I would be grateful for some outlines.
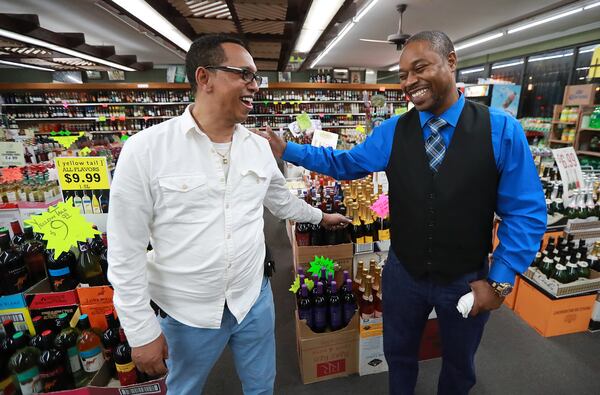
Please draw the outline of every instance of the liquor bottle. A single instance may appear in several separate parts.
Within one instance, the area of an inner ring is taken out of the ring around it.
[[[105,314],[107,324],[107,328],[102,334],[101,340],[104,348],[104,357],[108,364],[111,371],[114,376],[116,373],[114,362],[114,353],[116,348],[120,341],[119,332],[119,326],[120,328],[119,320],[115,318],[114,313],[111,311]]]
[[[329,308],[330,326],[331,330],[334,331],[340,329],[345,326],[344,324],[342,308],[342,302],[338,292],[336,280],[332,280],[330,286],[330,293],[328,307]]]
[[[379,241],[391,240],[390,239],[390,231],[389,216],[386,216],[386,217],[378,219],[378,225],[377,229],[378,233],[378,237]]]
[[[343,311],[342,309],[343,316],[344,326],[348,325],[348,324],[354,315],[356,310],[356,299],[352,290],[352,282],[349,278],[346,282],[346,287],[347,291],[343,295]]]
[[[358,209],[358,205],[354,203],[353,207],[352,220],[350,227],[351,238],[353,243],[365,243],[364,238],[364,229],[361,221],[359,215]]]
[[[5,319],[2,323],[4,331],[5,337],[0,340],[0,354],[9,357],[13,354],[16,350],[14,346],[13,335],[17,332],[13,321],[9,319]]]
[[[338,229],[336,232],[336,244],[343,244],[348,242],[350,238],[349,235],[349,231],[348,227],[343,227],[345,228]],[[347,208],[341,200],[338,204],[336,212],[344,217],[347,216]]]
[[[569,261],[566,265],[568,280],[568,282],[571,282],[576,281],[579,277],[579,271],[578,260],[576,256],[572,255],[569,260]]]
[[[369,278],[365,285],[365,290],[362,296],[359,307],[361,319],[365,320],[369,319],[374,318],[374,304],[371,287],[371,283]]]
[[[106,284],[103,272],[100,263],[100,258],[91,252],[88,244],[84,242],[78,242],[80,254],[77,263],[77,275],[80,282],[88,284],[91,286],[98,286]]]
[[[15,220],[10,222],[11,229],[13,232],[12,247],[20,250],[22,245],[25,241],[25,238],[19,221]]]
[[[14,377],[8,367],[8,362],[11,354],[0,352],[0,394],[5,395],[14,395],[18,394],[18,386],[15,381]]]
[[[298,276],[300,285],[304,285],[305,283],[305,275],[303,274],[299,274]],[[301,296],[301,289],[300,287],[296,293],[296,295],[297,301],[298,301]]]
[[[9,369],[16,375],[22,395],[31,395],[41,391],[38,363],[38,359],[41,352],[37,349],[28,345],[28,341],[23,332],[18,332],[13,335],[13,339],[16,351],[9,360]]]
[[[36,348],[41,349],[42,336],[42,332],[43,332],[45,328],[44,329],[43,317],[39,315],[32,318],[32,322],[34,327],[35,333],[35,335],[30,339],[29,344],[31,346]]]
[[[383,312],[383,294],[382,289],[379,289],[375,295],[374,298],[374,317],[377,318],[382,318]]]
[[[89,244],[90,248],[92,252],[93,253],[99,256],[101,256],[104,251],[106,248],[100,234],[95,234],[93,238],[91,240]],[[97,226],[95,225],[92,226],[94,230],[98,230]]]
[[[352,281],[350,284],[350,288],[348,288],[347,284],[347,280],[351,279],[350,278],[350,275],[348,271],[346,270],[343,271],[343,276],[342,285],[340,288],[340,294],[343,296],[344,293],[353,291],[352,290],[352,285],[351,287]]]
[[[364,262],[360,259],[357,264],[357,268],[356,275],[354,281],[354,287],[353,289],[357,290],[359,289],[361,285],[363,280],[363,276],[362,272],[364,267]]]
[[[362,213],[361,217],[363,222],[364,236],[364,243],[374,243],[374,236],[373,236],[376,232],[376,228],[374,224],[373,219],[369,212],[370,210],[367,205],[366,201],[363,201],[362,207]]]
[[[91,378],[102,366],[104,362],[103,350],[100,338],[97,333],[93,331],[90,325],[88,314],[83,314],[79,319],[78,326],[80,333],[77,339],[77,348],[84,372]]]
[[[74,254],[70,251],[61,253],[58,258],[54,258],[54,250],[50,250],[48,254],[47,264],[48,274],[48,280],[53,291],[56,292],[60,292],[75,289],[78,283],[72,271],[72,267],[76,266],[76,259]]]
[[[325,267],[321,267],[319,281],[322,282],[324,289],[324,293],[326,288],[328,284],[328,280],[327,271]]]
[[[23,259],[23,254],[17,250],[10,247],[10,237],[7,232],[0,235],[0,262],[0,289],[4,295],[8,295],[22,292],[29,286],[29,273]]]
[[[25,263],[34,282],[41,280],[46,277],[46,258],[44,245],[34,238],[33,227],[29,225],[25,225],[24,230],[24,242],[22,245],[23,258]]]
[[[327,305],[325,299],[323,295],[323,283],[319,281],[315,288],[316,290],[313,302],[313,325],[312,330],[317,333],[321,333],[325,331],[327,326]]]
[[[85,190],[83,190],[82,193],[82,203],[85,215],[86,214],[93,214],[92,201],[92,199],[87,195]]]
[[[95,193],[95,191],[92,191],[92,203],[91,201],[92,207],[92,212],[95,214],[101,214],[102,212],[101,204],[99,199],[98,198]]]
[[[131,349],[128,343],[123,329],[119,328],[119,334],[120,342],[114,352],[114,360],[119,381],[122,386],[134,384],[138,383],[138,372],[131,356]]]
[[[310,239],[310,245],[314,246],[318,246],[323,245],[323,229],[321,225],[319,224],[311,224]]]
[[[41,333],[41,340],[40,347],[42,351],[38,361],[40,375],[41,387],[44,392],[50,392],[66,390],[75,388],[75,384],[68,366],[68,358],[65,352],[54,347],[53,340],[53,335],[51,330],[47,330]]]
[[[79,209],[81,214],[83,214],[85,213],[82,199],[77,192],[78,191],[74,191],[73,203],[74,207],[78,208]]]
[[[56,323],[57,329],[59,332],[54,340],[55,348],[62,351],[68,356],[70,371],[73,377],[76,387],[81,387],[86,385],[87,381],[87,376],[83,370],[82,367],[77,347],[77,339],[79,335],[79,331],[75,328],[71,328],[67,314],[68,313],[63,313],[58,316]]]
[[[308,295],[308,289],[306,284],[301,284],[300,292],[300,296],[298,300],[298,315],[300,320],[306,320],[307,326],[312,329],[313,325],[313,314],[312,303]]]
[[[296,242],[298,246],[310,246],[311,240],[311,230],[312,224],[308,223],[295,223],[295,230]]]
[[[363,267],[362,274],[362,280],[357,292],[360,298],[364,293],[368,284],[370,284],[372,278],[373,277],[369,275],[369,272],[368,267]]]

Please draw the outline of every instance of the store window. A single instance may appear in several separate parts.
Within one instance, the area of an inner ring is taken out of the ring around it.
[[[482,65],[480,66],[476,66],[463,69],[458,71],[458,77],[457,82],[462,82],[466,84],[477,84],[479,78],[487,78],[488,75],[487,66]]]
[[[600,76],[600,60],[597,61],[597,68],[595,73],[590,73],[590,69],[595,49],[600,46],[600,42],[595,44],[578,48],[577,59],[573,75],[572,84],[583,84],[600,82],[600,79],[596,76]]]
[[[532,56],[527,60],[526,73],[522,90],[523,94],[523,106],[519,117],[551,117],[553,113],[553,105],[562,102],[564,89],[568,83],[569,73],[572,67],[573,57],[575,53],[575,49],[568,49],[559,51]]]
[[[492,64],[491,69],[491,79],[509,82],[516,84],[520,84],[524,68],[524,63],[525,63],[523,58],[519,58],[500,62]]]

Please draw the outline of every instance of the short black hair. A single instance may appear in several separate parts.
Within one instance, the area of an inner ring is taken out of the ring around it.
[[[212,66],[220,65],[226,58],[225,52],[221,45],[224,43],[234,43],[248,49],[245,43],[240,39],[234,36],[225,34],[206,34],[195,40],[191,45],[189,50],[186,55],[186,73],[193,92],[198,88],[195,79],[195,74],[198,67],[211,65]]]
[[[431,48],[443,58],[441,59],[446,59],[451,52],[455,51],[454,46],[452,42],[448,36],[444,33],[440,31],[422,31],[411,36],[407,41],[405,45],[407,45],[412,42],[421,41],[425,41],[429,43]]]

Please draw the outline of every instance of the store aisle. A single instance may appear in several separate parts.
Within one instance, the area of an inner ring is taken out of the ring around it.
[[[567,394],[590,395],[599,393],[600,377],[597,372],[600,365],[600,333],[583,333],[546,339],[540,336],[504,306],[492,315],[477,356],[478,383],[471,394]],[[294,309],[294,300],[288,290],[291,279],[292,261],[291,248],[285,232],[284,223],[265,213],[265,233],[277,264],[277,273],[272,284],[276,310],[277,362],[276,394],[287,395],[322,394],[387,394],[387,373],[362,377],[354,376],[307,385],[301,384],[295,344]],[[231,355],[227,350],[211,373],[205,391],[205,395],[231,395],[242,394]],[[441,366],[441,359],[421,362],[416,394],[436,394],[438,372]]]

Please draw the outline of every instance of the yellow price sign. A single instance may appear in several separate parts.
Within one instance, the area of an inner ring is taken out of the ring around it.
[[[56,166],[58,173],[60,185],[63,190],[90,190],[109,189],[110,187],[106,157],[60,157],[55,159]]]
[[[78,208],[74,207],[72,201],[71,197],[65,202],[61,202],[54,206],[49,207],[47,211],[40,214],[32,216],[23,222],[32,226],[35,232],[43,234],[43,239],[48,242],[47,248],[54,251],[54,258],[56,259],[63,252],[69,251],[71,247],[76,246],[78,241],[85,241],[100,232],[92,228],[92,224],[88,222],[81,214]]]

